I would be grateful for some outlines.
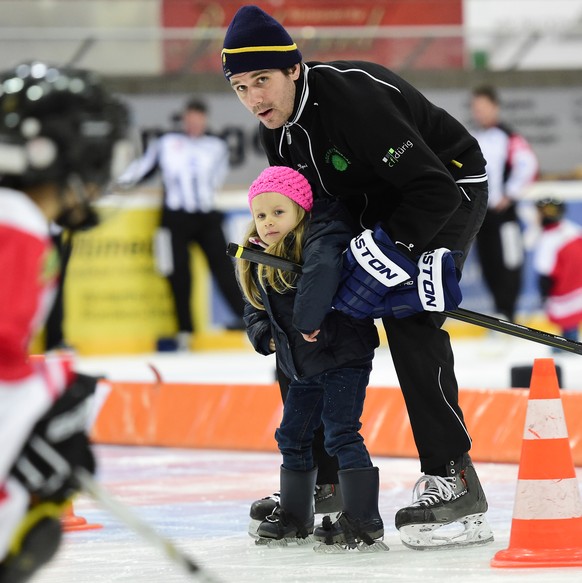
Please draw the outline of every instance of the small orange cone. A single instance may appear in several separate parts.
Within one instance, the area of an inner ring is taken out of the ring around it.
[[[71,503],[67,505],[64,513],[61,518],[61,525],[65,532],[72,531],[91,530],[103,528],[101,524],[89,524],[86,519],[75,514],[73,508],[73,504]]]
[[[508,548],[497,552],[491,562],[491,567],[555,567],[582,566],[582,504],[570,446],[554,361],[549,359],[535,359],[532,372],[510,537]]]

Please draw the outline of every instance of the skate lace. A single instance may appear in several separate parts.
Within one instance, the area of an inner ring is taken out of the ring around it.
[[[418,479],[413,489],[412,498],[413,501],[412,506],[429,506],[442,501],[449,501],[455,497],[455,478],[448,477],[446,478],[439,476],[424,475]],[[424,490],[420,489],[424,486]]]

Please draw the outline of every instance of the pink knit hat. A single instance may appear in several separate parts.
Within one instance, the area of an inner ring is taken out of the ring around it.
[[[313,196],[311,188],[307,180],[298,172],[291,168],[283,166],[271,166],[262,171],[261,173],[250,186],[248,197],[249,207],[254,197],[265,192],[276,192],[286,196],[298,204],[306,211],[310,211],[313,206]]]

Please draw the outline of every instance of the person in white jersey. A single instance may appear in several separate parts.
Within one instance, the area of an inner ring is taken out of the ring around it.
[[[497,90],[493,87],[486,85],[475,88],[472,93],[471,108],[473,118],[477,126],[472,133],[478,141],[487,163],[486,168],[489,186],[488,210],[476,240],[476,246],[485,284],[491,293],[496,314],[508,320],[514,320],[519,295],[521,290],[525,255],[522,230],[517,211],[517,204],[527,186],[535,180],[538,174],[538,162],[536,154],[522,135],[500,120],[500,101]]]
[[[215,208],[215,195],[223,185],[229,170],[229,154],[226,141],[207,132],[208,113],[206,103],[196,98],[191,98],[186,104],[182,113],[183,131],[172,131],[150,141],[142,157],[131,164],[120,178],[119,183],[126,186],[135,186],[142,183],[159,171],[163,181],[163,199],[160,227],[156,233],[155,250],[158,271],[165,276],[170,284],[176,312],[177,326],[177,346],[180,351],[190,349],[194,325],[191,307],[192,279],[189,249],[190,243],[197,243],[207,258],[208,264],[218,286],[234,315],[233,327],[242,329],[242,317],[244,306],[236,280],[232,260],[224,253],[227,245],[223,229],[223,214]]]

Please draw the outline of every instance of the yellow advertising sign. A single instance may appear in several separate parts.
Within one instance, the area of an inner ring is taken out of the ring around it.
[[[117,211],[100,225],[92,230],[74,234],[72,255],[67,269],[65,281],[65,337],[81,354],[155,351],[156,339],[162,336],[171,336],[175,334],[174,310],[167,282],[156,272],[152,253],[153,235],[159,222],[159,208],[128,208]]]

